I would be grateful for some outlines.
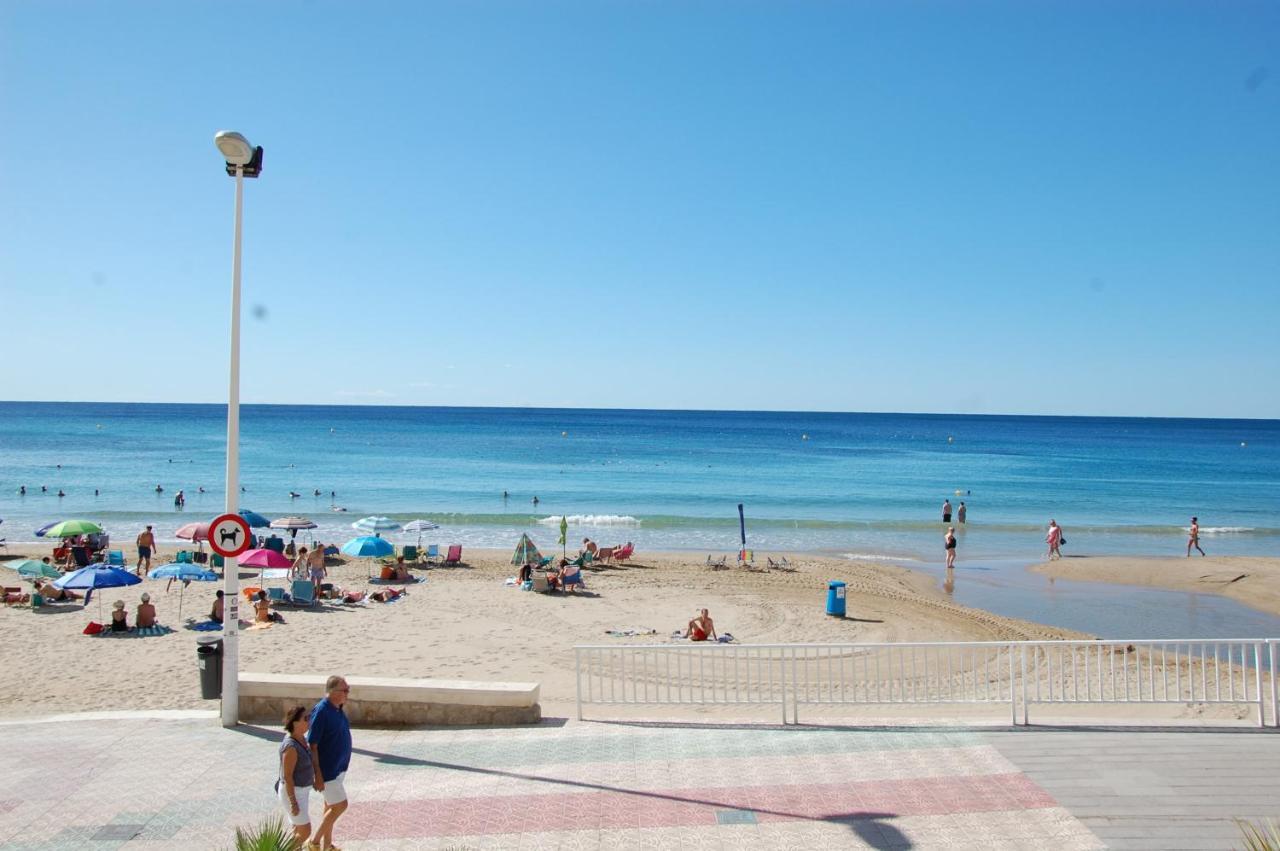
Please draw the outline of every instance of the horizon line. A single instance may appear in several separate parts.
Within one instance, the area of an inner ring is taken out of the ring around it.
[[[391,408],[453,410],[621,412],[640,413],[741,414],[792,414],[953,417],[982,418],[1030,417],[1056,419],[1089,419],[1280,422],[1277,418],[1240,416],[1214,417],[1185,417],[1160,415],[1106,414],[1058,414],[1006,412],[998,413],[966,413],[958,412],[813,409],[815,410],[768,409],[661,408],[563,406],[411,404],[405,403],[285,403],[241,401],[240,407],[347,408]],[[148,406],[178,405],[193,407],[227,407],[227,402],[193,402],[185,401],[163,402],[146,402],[115,400],[19,400],[0,400],[0,404],[33,405],[40,404],[63,405],[125,405]]]

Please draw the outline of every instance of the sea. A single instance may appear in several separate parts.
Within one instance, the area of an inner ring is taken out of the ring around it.
[[[910,414],[262,405],[241,407],[241,505],[271,518],[301,514],[318,524],[307,539],[338,543],[352,536],[351,522],[369,515],[437,523],[422,543],[509,546],[524,532],[547,551],[556,549],[561,518],[567,518],[570,550],[588,536],[603,545],[634,542],[638,549],[735,553],[745,525],[746,546],[761,556],[813,552],[859,559],[933,563],[942,559],[942,502],[966,505],[968,522],[959,528],[961,562],[974,559],[1038,559],[1050,518],[1065,528],[1064,554],[1181,555],[1191,515],[1199,516],[1204,549],[1214,555],[1275,555],[1280,547],[1280,421]],[[144,524],[153,524],[165,541],[183,524],[221,514],[225,499],[226,413],[223,405],[0,402],[0,536],[12,543],[35,541],[34,530],[55,519],[82,518],[99,522],[119,540],[131,541]],[[414,542],[419,535],[391,535],[398,542]],[[185,508],[173,505],[179,489],[186,495]]]

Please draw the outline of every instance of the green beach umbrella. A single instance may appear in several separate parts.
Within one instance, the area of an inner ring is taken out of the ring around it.
[[[522,536],[517,544],[511,560],[512,565],[522,565],[533,562],[535,563],[541,561],[542,557],[536,546],[531,540],[526,533],[522,533]]]
[[[17,571],[19,575],[25,578],[41,578],[56,579],[61,578],[62,573],[51,565],[35,559],[22,559],[15,561],[4,562],[4,566]]]
[[[562,517],[559,528],[559,538],[558,542],[562,545],[562,555],[567,556],[567,532],[568,526],[567,521],[567,517],[563,516]]]
[[[102,527],[95,523],[85,520],[73,519],[62,521],[48,528],[45,532],[45,537],[52,538],[64,538],[87,534],[102,533]]]

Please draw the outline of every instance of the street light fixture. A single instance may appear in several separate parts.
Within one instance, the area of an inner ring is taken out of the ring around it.
[[[239,379],[241,292],[241,248],[243,177],[258,177],[262,169],[263,147],[253,147],[242,134],[232,131],[222,131],[215,134],[214,143],[225,159],[227,173],[236,178],[234,224],[230,346],[230,368],[227,419],[227,455],[225,511],[229,514],[237,514],[239,507]],[[238,656],[239,586],[237,558],[227,558],[224,566],[223,669],[221,718],[223,727],[235,727],[238,720]]]

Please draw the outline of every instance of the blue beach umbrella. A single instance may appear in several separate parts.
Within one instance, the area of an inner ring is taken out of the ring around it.
[[[57,524],[57,521],[46,524],[34,531],[34,535],[37,537],[44,537],[47,531]]]
[[[154,569],[148,573],[148,579],[176,579],[181,580],[179,610],[178,617],[181,622],[184,595],[186,584],[191,581],[217,581],[219,577],[213,572],[197,564],[187,563],[170,563]]]
[[[69,573],[53,583],[56,588],[67,590],[84,590],[90,594],[92,590],[133,585],[141,583],[141,578],[125,570],[101,564],[95,564]],[[100,618],[102,617],[101,599],[99,600]],[[89,602],[87,594],[85,602]]]
[[[262,515],[247,509],[241,509],[238,513],[248,523],[251,528],[265,528],[270,526],[270,520]]]
[[[394,552],[394,547],[387,541],[379,537],[370,535],[353,538],[341,547],[340,552],[346,555],[356,557],[374,558],[389,555]],[[369,575],[371,575],[371,561],[369,567]]]

